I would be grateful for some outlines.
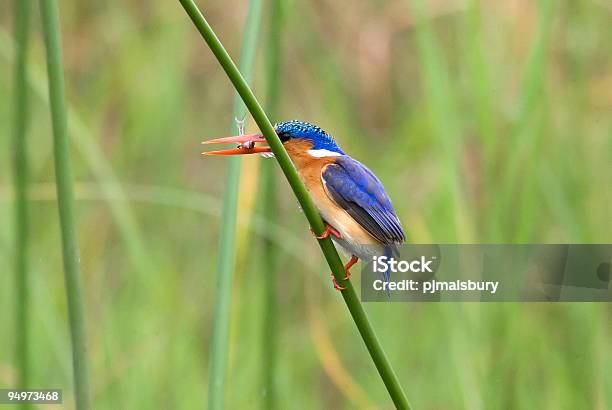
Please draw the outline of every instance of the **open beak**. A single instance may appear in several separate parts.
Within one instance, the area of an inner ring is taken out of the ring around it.
[[[201,142],[204,144],[216,144],[235,143],[239,145],[234,149],[221,150],[205,152],[201,153],[204,155],[239,155],[271,152],[270,146],[255,146],[255,143],[262,142],[266,142],[265,138],[260,134],[251,134],[247,135],[221,138]]]

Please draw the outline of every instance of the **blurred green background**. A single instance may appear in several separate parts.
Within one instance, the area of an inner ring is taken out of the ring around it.
[[[287,1],[282,43],[281,115],[272,121],[296,118],[316,123],[333,135],[347,152],[368,165],[384,182],[412,243],[611,243],[612,234],[612,4],[609,0],[413,1],[303,2]],[[86,300],[94,408],[192,408],[206,403],[208,361],[225,159],[200,157],[200,140],[229,134],[233,89],[177,2],[111,1],[101,2],[60,1],[81,258]],[[608,304],[384,304],[366,304],[369,315],[415,409],[604,409],[612,407],[612,307]],[[261,402],[261,373],[269,360],[260,353],[269,336],[262,333],[264,282],[257,253],[263,237],[274,239],[280,256],[278,331],[278,391],[280,408],[391,408],[390,401],[342,300],[332,288],[326,265],[285,181],[278,179],[282,210],[274,221],[265,221],[257,204],[257,170],[265,160],[254,156],[245,160],[240,190],[239,242],[233,292],[227,408],[247,408]],[[44,57],[37,6],[34,1],[30,80],[32,111],[28,135],[31,164],[31,270],[34,386],[64,388],[65,408],[72,408],[70,351],[55,192]],[[10,131],[14,47],[10,1],[0,3],[0,260],[0,387],[14,387],[13,214]],[[231,55],[237,56],[247,2],[234,0],[199,3]],[[263,99],[264,44],[262,40],[254,74],[254,91]],[[261,39],[265,39],[270,12],[264,12]]]

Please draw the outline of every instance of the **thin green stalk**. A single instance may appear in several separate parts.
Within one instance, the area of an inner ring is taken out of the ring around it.
[[[224,398],[228,356],[232,278],[235,267],[235,250],[238,194],[239,190],[241,161],[241,157],[231,157],[229,161],[226,179],[221,224],[219,256],[217,270],[217,297],[213,322],[209,375],[209,390],[208,405],[209,409],[215,410],[224,408]],[[257,41],[262,4],[261,0],[251,0],[249,4],[243,37],[240,59],[241,70],[245,73],[245,78],[250,79]],[[234,101],[233,119],[242,120],[246,114],[246,108],[237,94]],[[235,120],[231,127],[231,132],[236,135],[239,131]]]
[[[246,105],[262,133],[266,139],[314,232],[321,236],[324,230],[323,222],[296,170],[268,118],[245,80],[218,38],[208,23],[192,0],[179,0],[185,10],[217,59]],[[373,329],[350,281],[344,279],[344,266],[330,238],[326,238],[318,242],[337,282],[346,289],[341,293],[353,319],[388,391],[397,408],[406,409],[410,408],[407,398],[391,365]]]
[[[15,326],[16,354],[18,377],[18,385],[21,389],[30,387],[30,358],[29,354],[30,336],[30,319],[29,308],[30,294],[28,284],[28,252],[29,240],[28,229],[29,225],[27,192],[28,186],[28,165],[26,136],[29,114],[29,101],[27,87],[27,58],[29,46],[30,0],[14,0],[15,20],[15,38],[17,43],[14,78],[14,163],[15,207],[16,230],[15,235],[15,282],[16,286],[15,299],[16,317]]]
[[[57,3],[53,0],[40,0],[40,6],[47,60],[50,105],[53,129],[54,143],[54,158],[57,194],[61,234],[65,279],[71,335],[75,392],[75,400],[77,409],[90,409],[89,380],[86,346],[86,337],[84,304],[80,280],[79,253],[75,229],[74,214],[73,181],[70,161],[62,59],[60,33],[59,13]]]
[[[276,377],[277,360],[277,342],[278,338],[277,329],[278,316],[277,283],[278,257],[279,251],[274,242],[267,237],[263,241],[263,261],[262,266],[265,279],[264,286],[263,302],[262,357],[262,390],[264,394],[264,399],[262,403],[262,408],[274,410],[277,406]],[[265,221],[273,220],[278,217],[277,195],[275,184],[275,171],[271,164],[263,164],[261,168],[261,190],[260,194],[264,217]]]
[[[263,273],[266,279],[264,283],[263,319],[262,384],[265,399],[261,402],[263,408],[272,410],[277,408],[276,373],[278,353],[277,349],[278,331],[277,333],[278,311],[277,289],[278,251],[272,240],[267,239],[263,240]],[[280,69],[282,44],[281,39],[281,32],[284,13],[282,0],[271,0],[269,7],[268,39],[266,47],[266,99],[267,111],[272,118],[277,117],[280,98]],[[276,174],[272,163],[265,162],[261,168],[261,188],[260,195],[263,214],[266,220],[273,221],[278,217],[278,210],[276,186]]]

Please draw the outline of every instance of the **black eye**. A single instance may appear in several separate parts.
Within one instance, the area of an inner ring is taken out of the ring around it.
[[[289,133],[285,132],[278,132],[277,130],[277,135],[278,135],[280,139],[283,143],[287,141],[291,138]]]

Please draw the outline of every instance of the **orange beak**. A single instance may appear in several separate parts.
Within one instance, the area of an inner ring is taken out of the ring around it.
[[[206,155],[240,155],[271,152],[270,146],[255,146],[255,143],[262,142],[266,142],[265,138],[260,134],[251,134],[247,135],[221,138],[201,142],[204,144],[214,144],[237,143],[238,145],[236,149],[232,149],[204,152],[201,154]]]

